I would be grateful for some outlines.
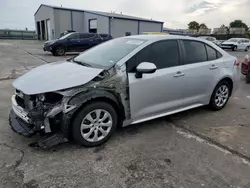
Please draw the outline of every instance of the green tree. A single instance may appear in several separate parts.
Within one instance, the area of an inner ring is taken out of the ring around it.
[[[199,25],[199,28],[202,29],[208,29],[208,28],[205,23],[203,23]]]
[[[234,20],[236,21],[232,21],[230,24],[230,28],[246,28],[244,29],[248,30],[248,26],[241,20]]]
[[[193,21],[189,23],[188,26],[189,29],[197,30],[198,31],[200,26],[198,22],[194,21]]]

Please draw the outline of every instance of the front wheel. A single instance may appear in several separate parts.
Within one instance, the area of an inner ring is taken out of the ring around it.
[[[101,102],[97,101],[99,102],[93,102],[89,104],[86,105],[76,116],[73,122],[72,127],[72,131],[74,140],[79,144],[88,147],[92,147],[100,145],[104,143],[109,139],[116,128],[117,126],[118,121],[118,117],[116,112],[114,108],[109,103],[105,102]]]
[[[216,111],[221,109],[224,108],[228,101],[230,96],[231,88],[227,81],[222,81],[216,86],[211,97],[209,107],[210,105],[211,109]]]
[[[245,50],[247,52],[249,50],[249,46],[247,46]]]
[[[56,48],[54,49],[52,54],[54,55],[55,54],[57,56],[61,56],[65,55],[65,51],[66,52],[64,47],[62,46],[56,46],[58,47],[54,47]]]
[[[237,46],[233,46],[232,51],[236,51],[237,50]]]

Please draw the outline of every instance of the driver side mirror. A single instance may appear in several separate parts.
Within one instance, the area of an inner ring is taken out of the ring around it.
[[[143,62],[139,64],[136,68],[136,72],[135,77],[138,78],[142,78],[142,75],[145,74],[149,74],[154,73],[157,69],[156,65],[153,63],[147,62]]]

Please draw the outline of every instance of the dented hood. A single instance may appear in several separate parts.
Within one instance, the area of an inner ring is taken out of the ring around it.
[[[32,70],[16,79],[13,83],[13,86],[17,89],[28,95],[43,93],[60,90],[78,86],[85,84],[90,81],[103,71],[103,69],[92,68],[80,65],[72,62],[65,61],[63,62],[57,62],[44,65],[38,67],[33,69]]]

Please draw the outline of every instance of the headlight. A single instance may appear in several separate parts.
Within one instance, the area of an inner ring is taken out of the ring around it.
[[[45,101],[45,95],[44,94],[40,94],[39,96],[38,94],[38,99],[41,101]]]

